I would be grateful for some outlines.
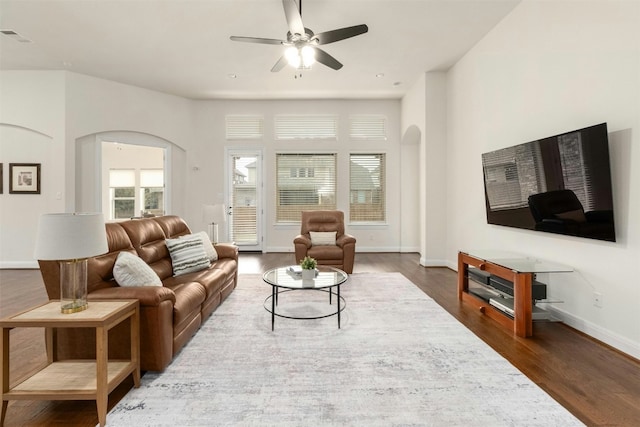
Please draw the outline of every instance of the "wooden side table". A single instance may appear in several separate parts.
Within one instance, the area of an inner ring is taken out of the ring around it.
[[[3,426],[9,400],[95,400],[100,425],[105,426],[109,393],[131,374],[136,388],[140,386],[139,313],[139,302],[135,300],[120,300],[116,301],[90,301],[88,310],[70,314],[61,314],[59,301],[52,301],[21,313],[1,320],[2,336],[0,351],[2,394],[2,405],[0,417],[0,427]],[[9,380],[9,352],[10,330],[19,327],[44,327],[46,332],[47,365],[43,369],[11,388]],[[95,328],[96,338],[96,360],[72,360],[54,361],[53,328],[77,327]],[[131,330],[131,360],[108,360],[108,330],[129,318]]]

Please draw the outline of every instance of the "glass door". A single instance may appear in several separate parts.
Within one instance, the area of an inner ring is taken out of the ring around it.
[[[262,153],[256,150],[252,151],[248,150],[229,149],[227,157],[227,178],[228,182],[226,199],[228,208],[228,222],[227,227],[229,241],[233,241],[238,247],[240,251],[262,251]]]

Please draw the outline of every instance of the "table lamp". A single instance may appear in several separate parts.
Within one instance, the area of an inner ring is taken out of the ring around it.
[[[226,217],[225,206],[222,204],[218,204],[214,205],[204,205],[203,210],[203,216],[208,228],[207,232],[211,241],[215,244],[219,243],[219,223],[226,222]]]
[[[102,213],[57,213],[41,215],[39,222],[35,250],[35,258],[39,260],[56,260],[60,262],[60,292],[61,312],[66,314],[82,311],[88,308],[87,295],[87,258],[108,252],[104,217]]]

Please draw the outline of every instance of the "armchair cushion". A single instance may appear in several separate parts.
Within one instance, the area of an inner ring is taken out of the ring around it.
[[[336,237],[337,231],[329,232],[319,232],[309,231],[312,246],[325,246],[327,245],[332,246],[336,246]]]
[[[121,251],[117,257],[113,269],[113,276],[119,286],[162,286],[162,283],[158,275],[139,257],[129,252]]]

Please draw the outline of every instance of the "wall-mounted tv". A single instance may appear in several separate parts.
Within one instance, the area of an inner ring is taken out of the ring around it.
[[[606,122],[597,125],[482,154],[487,222],[493,224],[615,242],[614,216],[607,127]]]

